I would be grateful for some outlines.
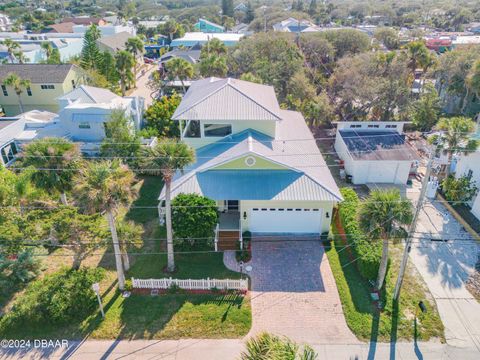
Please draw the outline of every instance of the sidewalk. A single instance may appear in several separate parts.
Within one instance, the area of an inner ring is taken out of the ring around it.
[[[59,349],[55,351],[35,349],[28,351],[14,351],[7,352],[0,350],[0,359],[48,359],[63,360],[70,359],[74,360],[137,359],[147,359],[152,360],[156,359],[177,360],[189,359],[202,360],[220,360],[239,359],[241,353],[244,349],[244,340],[211,340],[189,339],[187,340],[164,340],[108,341],[87,341],[83,343],[70,343],[68,349]],[[475,360],[480,358],[480,353],[474,349],[469,348],[459,348],[444,344],[428,342],[430,343],[399,343],[392,345],[387,343],[327,345],[318,344],[312,346],[318,354],[318,360],[349,360],[397,359],[407,360],[411,359],[438,360],[442,359]]]

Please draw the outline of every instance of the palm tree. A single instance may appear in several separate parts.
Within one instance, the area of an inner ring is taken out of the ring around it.
[[[380,238],[383,242],[382,247],[382,256],[376,283],[376,289],[380,291],[384,283],[388,262],[388,254],[389,242],[394,235],[404,232],[403,227],[411,223],[413,216],[412,206],[409,200],[402,199],[397,189],[390,189],[386,190],[374,190],[367,199],[361,206],[359,213],[359,220],[361,228],[372,236],[371,237],[376,239]]]
[[[131,53],[134,58],[134,75],[135,75],[134,79],[135,88],[136,86],[137,64],[137,58],[139,54],[143,54],[144,50],[144,45],[142,40],[138,37],[132,37],[127,40],[126,45],[126,49]]]
[[[49,169],[48,171],[38,170],[34,171],[32,175],[32,180],[37,187],[41,188],[50,193],[59,191],[61,195],[60,197],[61,201],[64,205],[68,205],[66,192],[72,188],[72,182],[75,171],[78,169],[81,158],[81,154],[77,145],[63,138],[43,138],[26,145],[22,154],[22,166],[32,166],[38,169]]]
[[[9,60],[10,58],[10,63],[13,63],[15,58],[15,56],[14,54],[16,50],[20,49],[20,44],[17,42],[11,39],[8,38],[0,42],[0,45],[4,45],[7,49]]]
[[[432,55],[428,49],[423,41],[414,41],[407,44],[407,49],[409,60],[409,67],[413,75],[417,69],[417,68],[421,68],[425,71],[432,65],[433,61]]]
[[[160,174],[164,180],[165,186],[165,218],[167,234],[167,251],[168,255],[167,270],[171,272],[175,270],[172,227],[171,216],[171,183],[176,170],[183,171],[184,168],[195,161],[195,154],[193,149],[187,145],[174,140],[167,140],[159,143],[154,147],[145,148],[145,156],[142,164],[146,171],[155,174]]]
[[[246,351],[241,354],[241,360],[277,359],[290,360],[315,360],[318,356],[310,346],[306,345],[302,348],[291,340],[285,337],[284,338],[267,333],[260,333],[260,334],[249,339],[246,344]]]
[[[477,60],[473,65],[468,74],[465,80],[466,93],[464,98],[462,107],[461,112],[464,113],[471,93],[475,94],[476,97],[480,99],[480,60]]]
[[[479,144],[478,140],[472,139],[471,136],[474,132],[476,127],[474,122],[470,118],[458,116],[459,117],[441,118],[436,127],[442,133],[439,135],[435,135],[430,138],[429,141],[438,145],[438,149],[447,154],[448,163],[446,169],[446,176],[448,177],[450,170],[450,165],[454,154],[459,153],[467,153],[476,150]]]
[[[25,112],[24,111],[23,104],[21,99],[21,95],[23,92],[23,90],[28,88],[32,85],[31,84],[30,80],[26,79],[23,79],[15,73],[9,73],[3,82],[3,85],[13,87],[15,92],[17,95],[19,104],[20,112],[21,113]]]
[[[122,96],[125,96],[127,84],[129,84],[134,81],[134,76],[132,72],[132,68],[134,65],[135,61],[133,57],[129,52],[125,50],[121,50],[115,54],[116,68],[120,78],[121,90]]]
[[[135,175],[128,167],[117,160],[112,161],[90,161],[83,164],[75,181],[74,192],[79,203],[84,209],[90,213],[100,212],[106,214],[111,233],[115,256],[118,280],[120,290],[124,290],[125,280],[123,265],[127,271],[129,267],[129,260],[126,253],[121,253],[115,221],[115,213],[118,208],[122,206],[128,206],[133,200],[137,193],[132,186],[135,180]]]
[[[53,48],[50,42],[46,41],[41,43],[41,47],[42,51],[44,51],[46,58],[47,62],[48,61],[53,52]]]
[[[167,73],[169,79],[173,81],[177,78],[181,81],[183,92],[186,93],[186,89],[184,81],[192,78],[194,73],[193,65],[187,61],[178,57],[176,57],[166,62],[165,66]]]
[[[27,63],[29,59],[27,58],[21,50],[19,50],[15,52],[14,55],[19,64],[23,64]]]

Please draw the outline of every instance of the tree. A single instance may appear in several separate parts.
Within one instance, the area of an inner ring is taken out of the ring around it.
[[[371,41],[368,35],[358,30],[350,29],[342,29],[338,30],[330,30],[319,33],[332,44],[335,49],[335,53],[336,59],[342,58],[346,55],[353,55],[368,51],[370,48]]]
[[[174,93],[171,97],[164,96],[157,100],[154,100],[152,104],[146,109],[144,117],[146,122],[145,127],[148,130],[154,129],[155,136],[161,137],[176,138],[180,137],[179,124],[174,121],[171,118],[176,109],[180,103],[181,98],[178,94]]]
[[[45,54],[47,62],[51,56],[53,51],[53,48],[50,42],[49,41],[45,41],[41,43],[41,48],[42,50]]]
[[[250,1],[248,1],[246,5],[247,6],[245,14],[245,21],[247,24],[253,21],[255,17],[255,14],[252,6]]]
[[[24,109],[22,101],[21,96],[24,90],[30,88],[32,82],[28,79],[23,79],[18,75],[17,74],[12,72],[7,75],[8,76],[4,78],[3,83],[4,86],[8,86],[13,87],[14,90],[18,98],[20,113],[24,113]]]
[[[437,125],[437,129],[441,132],[440,135],[435,135],[430,137],[429,141],[437,145],[437,148],[447,154],[448,163],[450,165],[454,154],[461,153],[467,153],[476,150],[479,144],[478,140],[472,139],[471,136],[474,132],[476,128],[476,124],[470,118],[458,116],[459,117],[441,118]],[[447,164],[446,171],[446,176],[448,177],[450,170],[450,166]]]
[[[391,28],[390,28],[383,27],[376,30],[374,35],[377,40],[381,43],[389,50],[395,50],[399,48],[400,47],[400,43],[399,36],[397,31]]]
[[[15,59],[15,57],[14,53],[19,49],[20,49],[20,44],[17,42],[11,39],[8,38],[1,41],[0,40],[0,45],[2,45],[6,47],[8,55],[8,57],[10,61],[10,63],[13,63]]]
[[[145,154],[143,167],[149,172],[154,174],[161,175],[165,184],[165,218],[167,234],[167,269],[170,273],[175,270],[173,242],[172,222],[171,215],[171,182],[176,171],[183,171],[184,168],[195,161],[195,151],[186,144],[173,140],[167,139],[152,147],[145,148]]]
[[[206,197],[195,194],[179,194],[172,202],[172,218],[173,232],[180,243],[188,241],[191,246],[198,244],[206,245],[205,240],[213,238],[216,225],[218,222],[218,213],[217,206],[215,201]]]
[[[48,64],[62,64],[61,57],[59,50],[57,48],[53,48],[55,49],[52,49],[52,52],[50,56],[46,62]]]
[[[112,84],[117,84],[119,80],[119,76],[116,68],[116,64],[115,59],[111,53],[107,51],[105,51],[100,54],[101,61],[98,65],[98,71],[101,75],[105,77],[106,81]]]
[[[173,19],[169,19],[166,23],[159,26],[158,31],[161,34],[169,37],[171,42],[174,38],[181,37],[182,37],[185,31],[182,25],[178,23]]]
[[[199,66],[200,74],[204,77],[225,77],[228,70],[227,65],[226,58],[222,56],[218,56],[214,54],[212,54],[200,60]]]
[[[450,175],[443,180],[441,186],[446,199],[448,201],[453,205],[463,204],[471,200],[476,194],[478,189],[477,190],[476,184],[472,181],[471,176],[466,175],[456,178],[452,175]]]
[[[224,56],[227,54],[227,50],[226,46],[223,42],[216,38],[214,38],[210,40],[202,47],[200,55],[200,59],[206,58],[210,55]]]
[[[260,334],[249,339],[246,344],[246,350],[241,355],[242,360],[278,359],[291,360],[315,360],[318,356],[310,346],[304,345],[302,349],[298,345],[287,338],[282,338],[278,336],[267,333],[260,333]]]
[[[253,74],[249,72],[242,74],[239,79],[245,81],[261,84],[263,84],[263,83],[262,79]]]
[[[24,64],[28,62],[29,60],[25,55],[22,50],[17,50],[19,51],[14,52],[14,56],[18,62],[20,64]]]
[[[132,37],[127,40],[126,44],[126,48],[132,55],[134,59],[134,85],[136,88],[137,63],[137,57],[142,54],[143,54],[144,50],[144,45],[142,40],[138,37]]]
[[[126,114],[124,109],[114,109],[111,113],[108,120],[105,124],[105,137],[103,140],[100,148],[101,156],[119,158],[130,166],[133,167],[137,167],[138,163],[137,158],[139,154],[141,145],[133,124],[133,120]]]
[[[420,68],[425,71],[432,65],[433,59],[430,50],[426,46],[424,41],[415,41],[408,43],[406,47],[409,59],[409,67],[413,75],[417,69]]]
[[[315,0],[311,0],[310,3],[308,11],[309,15],[313,17],[317,12],[317,1]]]
[[[40,261],[33,256],[33,252],[30,250],[25,250],[20,252],[16,258],[6,257],[4,253],[0,254],[0,288],[7,289],[18,286],[20,284],[24,284],[34,279],[40,273],[41,267]]]
[[[35,185],[50,194],[58,192],[62,195],[60,197],[63,204],[68,205],[66,192],[72,189],[72,181],[75,173],[79,167],[81,159],[81,154],[77,144],[75,144],[63,138],[45,138],[36,140],[25,146],[22,156],[22,166],[26,167],[31,166],[39,170],[35,170],[30,177]],[[42,169],[50,169],[47,171]]]
[[[165,67],[167,74],[168,78],[172,81],[176,79],[180,80],[184,95],[186,92],[186,88],[184,82],[185,80],[192,79],[194,74],[194,70],[192,64],[182,58],[178,57],[174,57],[165,63]]]
[[[234,7],[233,0],[222,0],[222,14],[225,16],[233,17],[234,15]]]
[[[436,91],[434,87],[429,84],[425,84],[422,92],[419,99],[412,104],[412,117],[413,123],[419,131],[430,131],[437,122],[439,117],[441,107],[440,104],[440,100]]]
[[[472,66],[469,72],[465,81],[466,86],[466,95],[465,95],[462,107],[462,113],[465,113],[467,102],[469,98],[469,94],[472,93],[476,96],[477,99],[480,99],[480,60],[477,60]]]
[[[84,37],[82,50],[81,55],[81,66],[85,69],[97,69],[97,68],[101,61],[100,51],[98,47],[97,41],[101,36],[100,30],[98,28],[95,24],[92,24],[85,33]]]
[[[137,194],[136,189],[132,186],[135,180],[135,176],[131,170],[119,160],[111,161],[93,161],[84,163],[75,181],[74,191],[77,199],[81,207],[89,213],[105,213],[109,224],[114,249],[117,272],[118,282],[120,290],[124,290],[125,282],[123,267],[127,270],[129,269],[129,261],[126,253],[121,253],[115,220],[115,212],[122,206],[128,206]]]
[[[381,290],[384,282],[388,264],[388,255],[389,243],[393,237],[399,237],[399,234],[406,233],[403,227],[409,225],[413,219],[413,215],[412,206],[409,200],[402,199],[397,189],[390,189],[388,190],[374,190],[361,206],[359,214],[359,222],[363,231],[368,233],[373,240],[381,239],[383,243],[382,248],[382,256],[376,284],[376,289]]]
[[[132,55],[128,51],[124,50],[119,50],[115,55],[116,68],[120,78],[121,92],[122,96],[125,96],[127,86],[134,81],[134,75],[132,72],[132,68],[134,65],[135,61]]]

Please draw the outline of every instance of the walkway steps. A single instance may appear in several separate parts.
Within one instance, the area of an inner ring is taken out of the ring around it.
[[[218,248],[220,251],[229,250],[239,250],[239,232],[237,231],[219,231],[219,235]]]

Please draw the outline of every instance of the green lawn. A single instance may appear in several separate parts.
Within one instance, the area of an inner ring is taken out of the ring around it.
[[[344,247],[337,239],[332,242],[332,247],[326,249],[327,256],[334,275],[341,300],[347,324],[355,335],[362,340],[383,341],[412,340],[414,336],[414,321],[419,301],[423,301],[427,306],[427,313],[419,312],[416,333],[417,339],[426,340],[437,338],[444,342],[444,329],[436,308],[435,304],[418,274],[413,273],[413,264],[409,264],[407,274],[404,280],[399,307],[395,309],[392,304],[392,296],[402,251],[400,247],[391,246],[391,257],[392,263],[387,275],[386,288],[382,300],[386,304],[383,312],[376,310],[369,294],[371,287],[367,281],[361,277],[354,263],[350,264],[351,260],[346,249],[340,252],[336,251]]]
[[[9,324],[8,328],[0,319],[0,338],[57,338],[80,339],[86,337],[101,339],[133,339],[137,338],[156,339],[199,338],[239,338],[247,334],[251,326],[251,315],[250,300],[248,296],[211,294],[207,295],[196,295],[181,293],[156,296],[144,295],[134,295],[124,299],[116,289],[116,275],[113,255],[104,254],[84,261],[84,266],[101,266],[107,270],[107,277],[101,282],[102,298],[105,308],[106,318],[102,320],[98,310],[86,318],[67,325],[33,324],[27,320],[23,323]],[[141,224],[145,229],[143,246],[139,249],[131,249],[129,253],[140,253],[141,255],[130,255],[132,266],[126,277],[151,278],[171,277],[178,278],[238,278],[240,274],[227,270],[223,264],[223,257],[221,253],[192,253],[175,255],[177,271],[172,275],[162,272],[166,265],[166,255],[153,254],[165,251],[165,241],[151,241],[147,239],[165,239],[165,230],[158,225],[158,214],[156,208],[143,209],[131,208],[125,215],[127,219]],[[140,197],[135,201],[134,206],[156,206],[162,183],[160,177],[141,177],[138,184]],[[68,266],[70,261],[62,257],[50,257],[45,260],[48,272],[54,271],[62,265]],[[107,246],[106,253],[111,253],[112,249]],[[60,249],[54,253],[66,251]]]

